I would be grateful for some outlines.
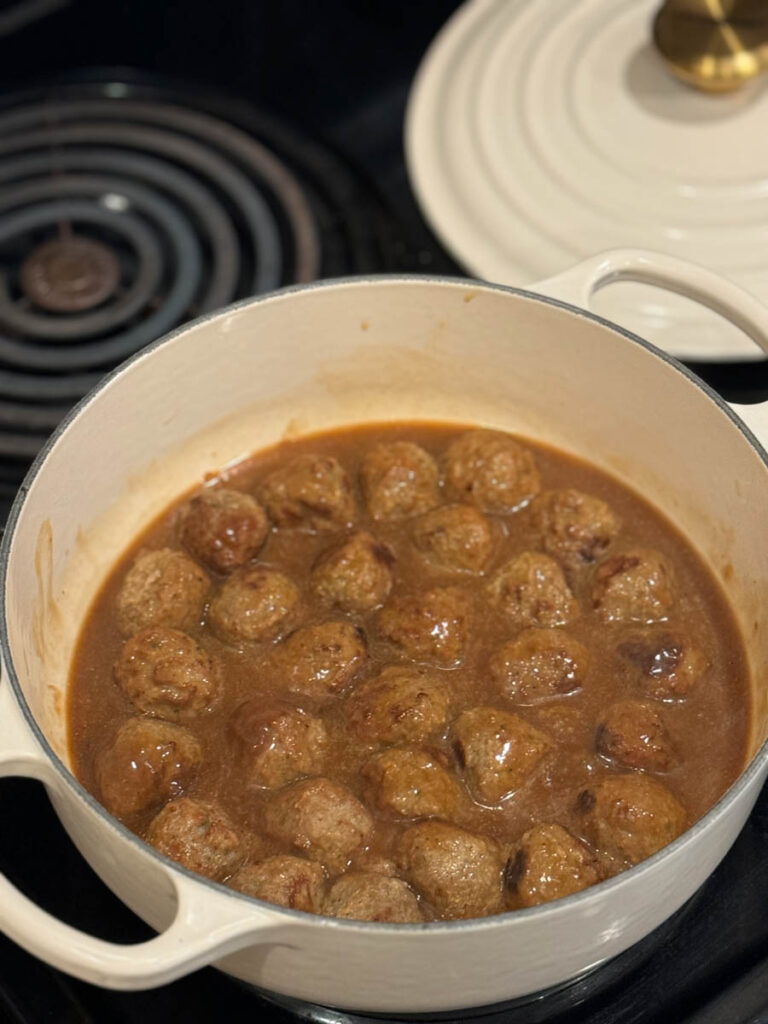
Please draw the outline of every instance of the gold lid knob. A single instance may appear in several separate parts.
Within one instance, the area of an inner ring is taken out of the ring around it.
[[[768,67],[768,0],[666,0],[656,16],[653,28],[654,43],[670,71],[686,83],[702,90],[712,92],[728,92],[736,89]]]

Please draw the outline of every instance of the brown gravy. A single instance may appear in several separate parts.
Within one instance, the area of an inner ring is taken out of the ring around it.
[[[677,529],[645,500],[597,468],[544,446],[524,439],[538,466],[543,490],[575,488],[606,501],[623,524],[615,546],[653,548],[672,563],[677,580],[677,601],[668,623],[698,648],[710,666],[683,701],[649,701],[664,721],[675,755],[671,768],[655,774],[684,807],[690,824],[704,814],[733,782],[745,765],[750,706],[747,662],[736,622],[717,581]],[[626,771],[596,752],[596,729],[604,710],[618,700],[639,698],[636,674],[618,649],[627,635],[637,636],[638,626],[607,625],[590,607],[593,568],[569,578],[583,611],[567,625],[567,632],[590,650],[591,662],[587,682],[578,692],[519,707],[501,696],[488,671],[489,655],[520,631],[492,608],[475,615],[467,649],[459,667],[435,669],[448,678],[458,697],[457,710],[482,704],[511,709],[549,736],[557,748],[512,798],[490,808],[470,799],[457,822],[462,828],[490,836],[507,848],[536,822],[555,822],[583,836],[577,795],[600,779]],[[375,522],[370,519],[358,482],[363,456],[376,442],[405,439],[423,447],[438,461],[464,428],[436,424],[406,423],[360,426],[282,443],[245,461],[216,479],[231,488],[259,495],[260,483],[271,469],[299,453],[333,454],[343,465],[354,483],[358,512],[354,528],[368,530],[395,553],[393,596],[454,584],[482,603],[488,582],[498,567],[520,552],[542,549],[532,518],[532,504],[508,516],[489,516],[494,536],[493,554],[484,574],[449,573],[430,564],[413,547],[410,521]],[[74,771],[88,790],[100,797],[96,763],[121,722],[137,712],[113,678],[113,665],[125,642],[116,622],[115,603],[126,574],[140,549],[179,548],[178,523],[185,496],[134,542],[106,581],[86,620],[73,663],[69,696],[69,734]],[[264,836],[263,811],[273,792],[244,786],[233,758],[228,719],[245,698],[285,699],[280,680],[264,669],[274,644],[260,643],[231,646],[200,625],[187,631],[223,665],[224,695],[211,711],[183,724],[195,734],[204,751],[204,768],[185,789],[185,795],[218,804],[245,835],[252,860],[287,850],[281,843]],[[257,560],[282,569],[301,589],[304,624],[342,616],[318,604],[308,589],[309,570],[334,539],[333,533],[272,528]],[[348,739],[343,695],[321,707],[331,746],[328,775],[365,800],[361,771],[372,746]],[[370,658],[360,678],[369,678],[384,664],[404,661],[380,635],[376,611],[351,616],[365,632]],[[368,852],[392,860],[399,839],[412,822],[397,822],[368,805],[376,823]],[[454,747],[445,734],[430,746],[460,778]],[[143,837],[156,809],[124,819],[130,828]],[[312,702],[288,698],[315,714]]]

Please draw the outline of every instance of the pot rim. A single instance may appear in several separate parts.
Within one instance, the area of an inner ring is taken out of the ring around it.
[[[189,321],[139,350],[104,376],[63,418],[35,457],[14,499],[0,544],[0,654],[9,684],[26,723],[63,783],[110,827],[142,853],[151,855],[165,870],[172,869],[210,891],[259,906],[290,922],[318,927],[349,929],[368,933],[429,934],[493,929],[528,920],[566,913],[653,871],[656,865],[673,856],[715,824],[768,765],[768,741],[767,737],[737,778],[712,807],[687,830],[652,856],[604,881],[568,896],[530,908],[501,912],[488,917],[406,924],[337,919],[287,908],[252,897],[189,870],[159,852],[116,819],[83,785],[53,750],[26,701],[11,654],[7,620],[6,594],[11,545],[30,489],[56,443],[72,423],[104,389],[137,362],[182,335],[209,322],[256,305],[298,293],[334,289],[340,286],[366,286],[382,284],[440,285],[509,294],[555,307],[604,326],[660,359],[706,395],[740,432],[768,470],[768,453],[751,430],[719,394],[681,362],[638,335],[583,307],[526,289],[459,276],[406,274],[374,274],[326,278],[314,282],[287,286],[242,299]]]

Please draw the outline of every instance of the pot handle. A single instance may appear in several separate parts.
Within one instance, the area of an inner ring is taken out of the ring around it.
[[[768,353],[768,308],[750,293],[716,273],[688,261],[660,253],[638,249],[615,249],[589,258],[561,273],[530,286],[530,290],[589,310],[591,297],[604,286],[619,281],[630,281],[657,286],[696,301],[723,316],[745,332],[764,352]]]
[[[264,911],[232,894],[207,892],[204,911],[199,902],[199,884],[169,866],[165,869],[176,895],[176,913],[169,927],[156,937],[138,944],[124,945],[95,938],[58,920],[19,891],[4,875],[0,874],[0,930],[25,950],[56,968],[85,981],[104,987],[123,990],[147,989],[170,982],[257,941],[261,943],[278,922],[266,918]],[[53,788],[60,787],[61,779],[24,719],[7,679],[0,681],[0,777],[19,776],[36,779]]]

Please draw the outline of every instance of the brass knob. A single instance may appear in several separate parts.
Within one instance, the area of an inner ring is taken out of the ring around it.
[[[768,67],[768,0],[666,0],[654,19],[653,36],[655,44],[669,70],[687,84],[708,92],[728,92],[736,89]]]

